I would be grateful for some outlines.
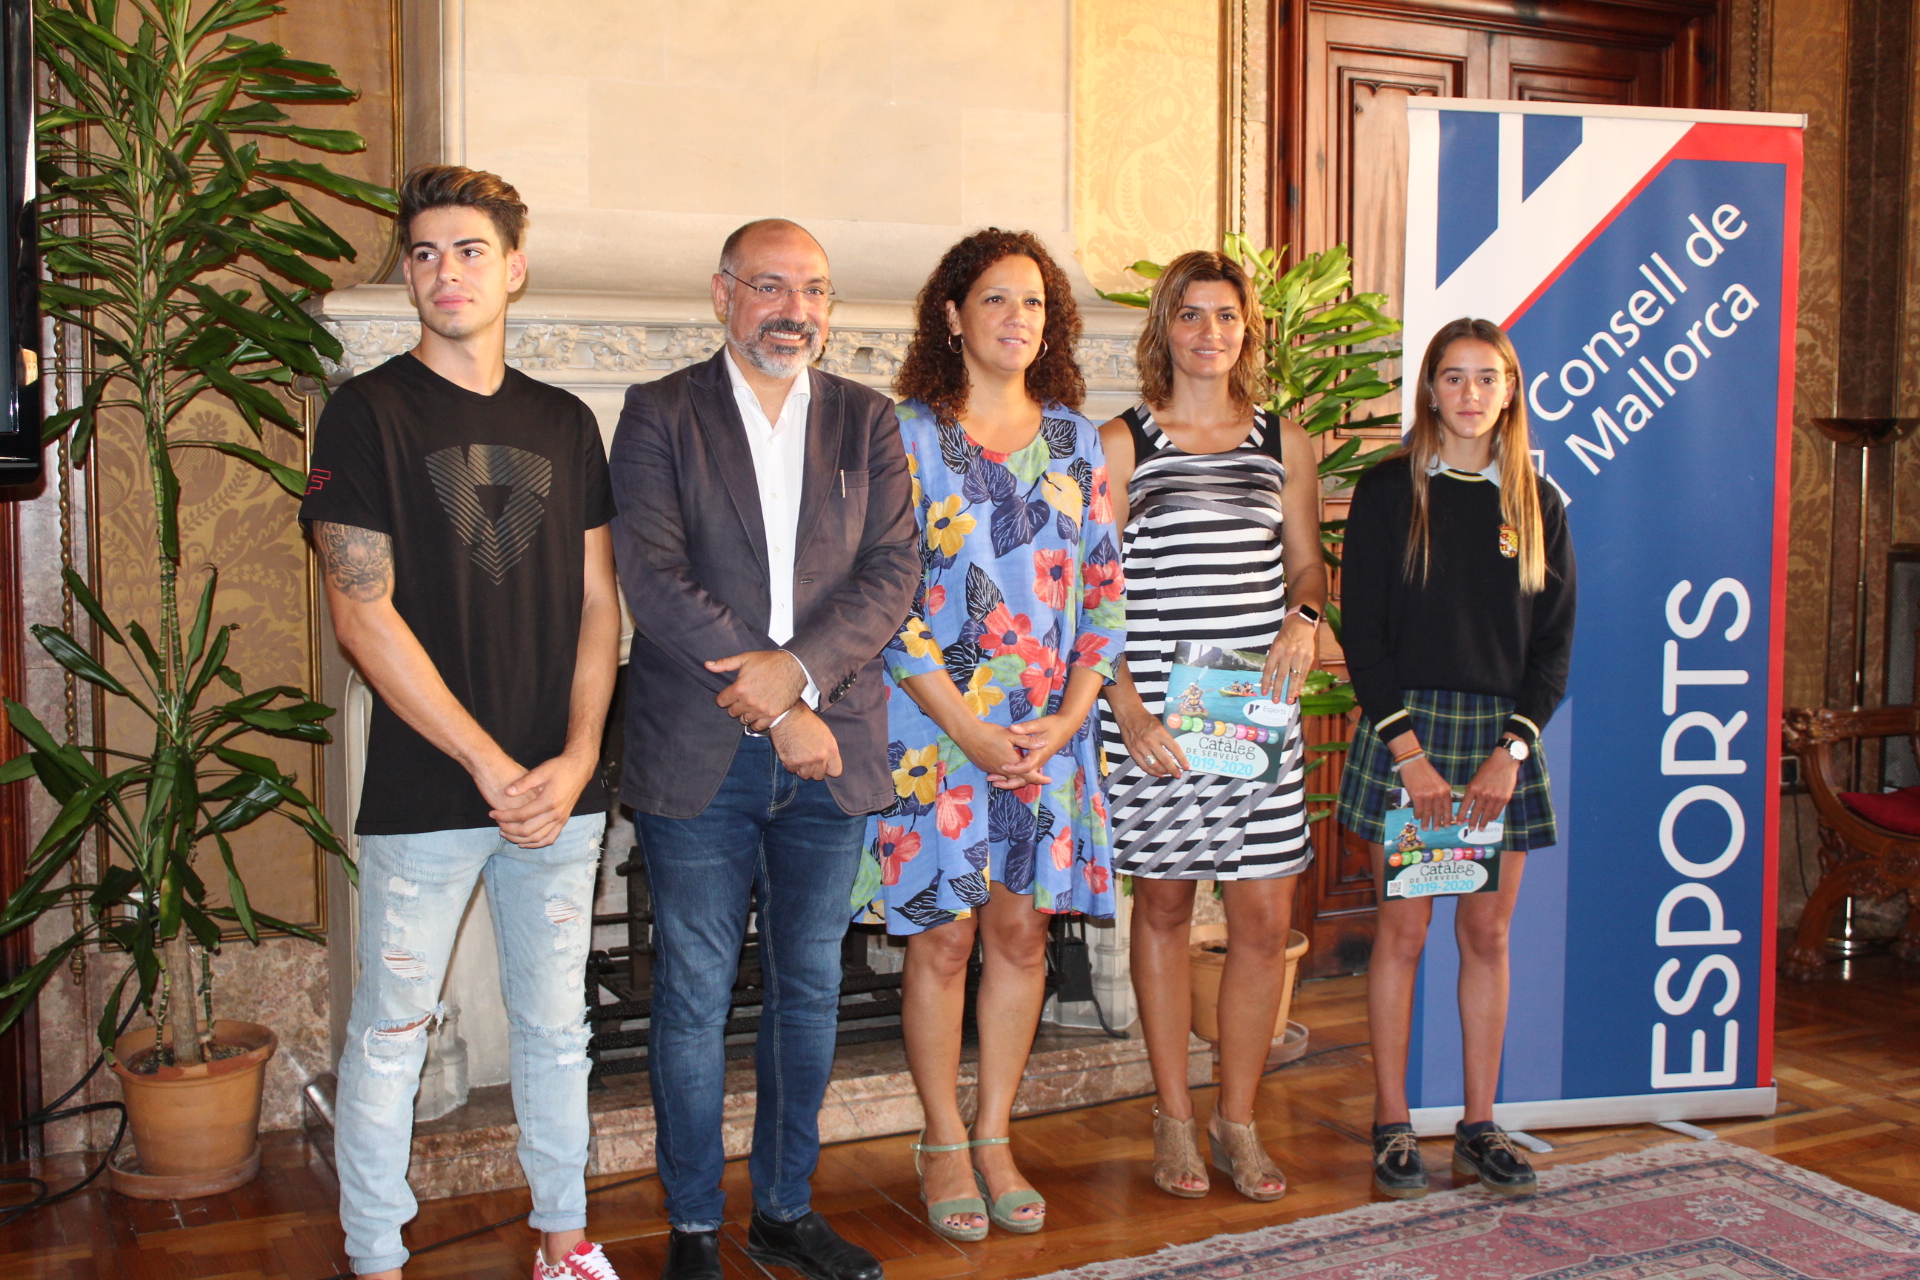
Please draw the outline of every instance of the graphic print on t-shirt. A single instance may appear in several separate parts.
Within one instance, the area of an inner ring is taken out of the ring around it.
[[[446,448],[427,455],[425,462],[448,518],[471,549],[472,560],[499,586],[507,572],[519,562],[539,530],[552,481],[552,462],[538,454],[505,445],[476,444]]]

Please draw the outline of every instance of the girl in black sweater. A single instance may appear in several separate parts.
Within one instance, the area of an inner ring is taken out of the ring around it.
[[[1428,1179],[1409,1121],[1405,1079],[1415,978],[1431,915],[1432,899],[1386,899],[1383,819],[1393,789],[1403,786],[1422,826],[1504,824],[1499,889],[1460,897],[1456,914],[1466,1107],[1455,1137],[1453,1169],[1507,1195],[1531,1194],[1536,1178],[1525,1157],[1492,1121],[1508,1001],[1508,929],[1528,850],[1553,845],[1557,839],[1539,733],[1564,695],[1573,635],[1575,580],[1572,548],[1560,496],[1534,476],[1521,370],[1512,343],[1493,322],[1462,318],[1440,329],[1428,346],[1417,383],[1414,423],[1403,448],[1369,472],[1356,487],[1347,527],[1342,581],[1342,644],[1364,719],[1354,736],[1341,786],[1339,819],[1371,844],[1380,896],[1369,980],[1369,1016],[1376,1075],[1375,1186],[1392,1197],[1424,1196]],[[1464,787],[1456,817],[1452,788]]]

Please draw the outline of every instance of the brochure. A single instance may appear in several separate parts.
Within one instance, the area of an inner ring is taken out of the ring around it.
[[[1387,898],[1413,898],[1497,891],[1499,885],[1500,851],[1503,840],[1503,822],[1493,821],[1475,830],[1463,824],[1428,829],[1421,827],[1403,789],[1395,789],[1393,806],[1384,816]],[[1465,789],[1453,789],[1455,812]]]
[[[1230,650],[1191,642],[1177,643],[1167,686],[1165,721],[1195,772],[1265,782],[1276,782],[1289,755],[1290,740],[1298,734],[1298,705],[1264,698],[1258,686],[1266,657],[1265,651]]]

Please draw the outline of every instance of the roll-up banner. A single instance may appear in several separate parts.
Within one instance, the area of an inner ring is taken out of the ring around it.
[[[1786,534],[1804,116],[1414,98],[1411,102],[1404,316],[1409,422],[1420,358],[1433,332],[1461,315],[1495,319],[1510,333],[1522,364],[1537,470],[1564,496],[1578,561],[1578,626],[1568,693],[1544,734],[1560,843],[1529,855],[1511,932],[1512,992],[1496,1119],[1522,1129],[1772,1113],[1772,1020]],[[1436,907],[1417,990],[1408,1083],[1419,1133],[1448,1132],[1463,1103],[1452,899]]]

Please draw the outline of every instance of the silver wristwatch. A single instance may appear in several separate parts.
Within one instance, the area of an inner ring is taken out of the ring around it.
[[[1503,745],[1508,754],[1518,763],[1523,763],[1530,757],[1531,751],[1526,741],[1517,737],[1509,737],[1504,740]]]

